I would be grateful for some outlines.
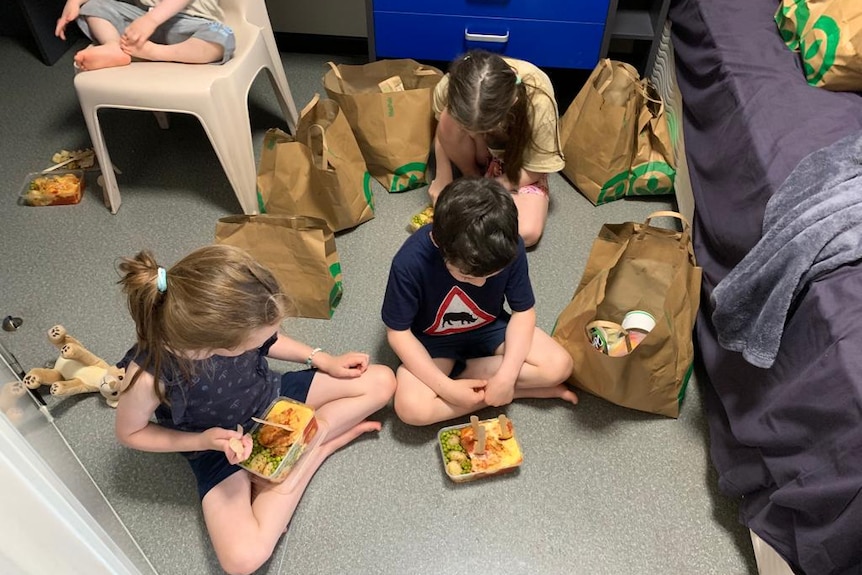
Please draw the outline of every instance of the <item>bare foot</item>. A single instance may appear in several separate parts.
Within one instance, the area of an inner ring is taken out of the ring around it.
[[[150,61],[165,61],[166,59],[163,53],[164,46],[155,44],[154,42],[148,41],[143,43],[140,47],[136,47],[125,42],[122,43],[122,51],[130,57]]]
[[[119,44],[106,44],[102,45],[90,46],[78,52],[74,57],[74,61],[78,68],[85,71],[89,71],[103,68],[125,66],[130,64],[132,58],[122,50]]]
[[[533,388],[516,388],[515,393],[515,398],[558,398],[576,405],[579,400],[577,394],[563,383],[553,387]]]
[[[327,456],[355,439],[364,433],[375,431],[379,431],[382,427],[382,423],[375,421],[362,421],[352,428],[335,437],[327,440],[319,447]]]

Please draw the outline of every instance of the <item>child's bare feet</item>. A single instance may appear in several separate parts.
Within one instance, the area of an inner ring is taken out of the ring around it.
[[[131,61],[131,57],[122,50],[119,44],[107,44],[90,46],[78,52],[74,58],[74,62],[80,70],[89,71],[103,68],[124,66],[129,65]]]
[[[327,456],[355,439],[364,433],[375,431],[379,431],[382,427],[381,422],[371,421],[362,421],[352,428],[335,437],[326,440],[320,448]]]
[[[558,398],[573,404],[577,404],[579,400],[577,394],[564,384],[560,384],[552,387],[534,388],[516,388],[514,398]]]
[[[155,61],[167,61],[164,52],[164,46],[156,44],[150,41],[144,42],[139,48],[127,42],[123,41],[121,45],[122,51],[130,57],[144,60]]]

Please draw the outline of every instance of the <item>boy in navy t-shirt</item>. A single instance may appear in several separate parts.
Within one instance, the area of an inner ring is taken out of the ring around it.
[[[577,404],[577,395],[563,384],[573,370],[571,356],[547,334],[536,327],[535,300],[530,282],[524,242],[518,235],[518,212],[510,193],[495,180],[483,178],[462,178],[449,184],[438,196],[433,223],[418,229],[403,245],[393,259],[382,309],[388,342],[400,359],[394,405],[400,420],[413,425],[425,425],[458,417],[488,406],[501,406],[521,397],[558,398]],[[511,315],[503,308],[507,302]]]

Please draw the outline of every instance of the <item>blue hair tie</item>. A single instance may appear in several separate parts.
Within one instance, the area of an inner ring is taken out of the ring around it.
[[[157,288],[160,293],[165,293],[167,290],[167,281],[166,270],[162,267],[158,267],[157,274]]]

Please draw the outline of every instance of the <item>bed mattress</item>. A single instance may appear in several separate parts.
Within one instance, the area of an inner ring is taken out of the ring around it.
[[[719,347],[710,319],[709,295],[714,288],[760,239],[765,204],[803,157],[862,129],[862,96],[855,93],[834,93],[806,85],[799,57],[783,45],[773,18],[778,0],[674,0],[670,12],[678,82],[684,105],[683,125],[687,159],[695,202],[694,241],[698,263],[703,267],[703,297],[695,335],[710,428],[710,449],[723,493],[740,498],[741,520],[782,555],[796,571],[808,574],[862,574],[862,263],[851,264],[820,276],[796,299],[785,328],[777,361],[768,369],[755,368],[736,353]]]

